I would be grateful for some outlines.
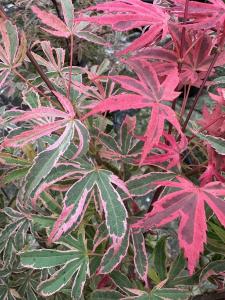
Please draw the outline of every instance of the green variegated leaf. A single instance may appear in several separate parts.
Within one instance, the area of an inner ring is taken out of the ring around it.
[[[34,163],[26,177],[26,183],[24,187],[24,192],[27,198],[29,198],[33,191],[48,174],[49,174],[56,164],[60,157],[67,149],[73,137],[74,133],[74,122],[69,122],[64,132],[54,144],[50,146],[44,151],[39,154],[36,158]]]
[[[20,219],[15,222],[8,225],[1,231],[0,236],[0,246],[3,242],[3,247],[4,249],[4,244],[6,240],[10,238],[15,232],[20,225],[22,220]],[[1,251],[1,246],[0,248],[0,253]]]
[[[17,251],[21,250],[23,247],[25,243],[27,236],[27,231],[29,230],[30,224],[28,220],[25,220],[18,229],[16,233],[15,232],[14,241],[14,245]]]
[[[182,276],[178,277],[173,280],[167,282],[166,286],[168,287],[172,287],[172,288],[176,286],[191,286],[199,284],[199,281],[200,271],[199,271],[194,274],[195,275],[189,276]]]
[[[44,83],[44,82],[41,76],[37,76],[37,77],[31,79],[31,82],[32,86],[38,86]],[[57,78],[59,75],[59,73],[55,71],[47,71],[46,73],[45,71],[45,75],[50,79],[53,78]]]
[[[2,165],[19,166],[23,167],[30,166],[30,162],[22,158],[14,156],[8,153],[0,153],[0,163],[4,164]]]
[[[77,36],[82,39],[85,39],[87,41],[102,45],[106,45],[106,41],[103,39],[105,38],[103,38],[98,35],[92,33],[88,31],[81,31],[77,33]]]
[[[9,39],[9,43],[10,49],[9,48],[10,54],[10,64],[13,64],[19,44],[18,32],[16,26],[15,26],[9,21],[8,20],[5,24],[6,33]]]
[[[24,214],[18,211],[13,209],[10,207],[5,207],[3,210],[6,215],[11,219],[15,221],[19,219],[24,218]]]
[[[225,230],[219,226],[212,222],[209,222],[209,226],[221,240],[224,244],[225,242]]]
[[[13,243],[13,239],[12,237],[8,239],[7,240],[5,246],[5,247],[3,255],[4,268],[7,268],[12,262],[15,258],[15,249]]]
[[[64,206],[62,211],[51,232],[49,237],[49,241],[52,242],[57,241],[62,235],[70,230],[72,226],[75,227],[81,222],[84,213],[88,204],[89,197],[88,196],[94,185],[96,177],[94,172],[90,172],[83,177],[72,186],[68,191],[64,199]]]
[[[76,120],[75,123],[75,128],[79,138],[79,144],[78,149],[76,153],[74,153],[73,159],[78,157],[79,155],[80,157],[86,154],[89,148],[90,137],[89,132],[82,122],[81,122],[78,120]]]
[[[127,219],[126,221],[127,213],[125,207],[118,193],[112,184],[114,184],[128,193],[125,184],[117,177],[110,172],[105,170],[98,170],[87,173],[68,190],[64,199],[64,206],[60,216],[56,222],[52,231],[49,237],[49,242],[56,241],[61,237],[61,235],[67,232],[73,227],[77,227],[81,221],[87,207],[90,193],[95,185],[97,186],[104,211],[106,220],[106,225],[109,233],[114,243],[119,243],[125,234],[127,226]]]
[[[148,299],[147,297],[146,299],[153,300],[188,300],[190,296],[190,292],[184,290],[176,289],[165,289],[167,288],[157,289],[155,287],[151,293]],[[142,299],[144,300],[144,298]]]
[[[26,267],[32,268],[35,269],[39,269],[48,268],[65,264],[69,261],[71,261],[79,259],[79,255],[81,255],[76,251],[63,251],[47,249],[43,249],[39,250],[34,250],[25,252],[21,252],[20,257],[21,264]]]
[[[8,289],[7,285],[3,284],[0,284],[0,299],[5,299],[3,300],[8,299],[6,298],[8,293]]]
[[[172,280],[180,274],[181,272],[185,267],[186,262],[185,261],[183,253],[181,252],[177,257],[176,259],[171,266],[171,267],[168,274],[168,281]]]
[[[109,237],[107,228],[105,222],[102,222],[97,228],[93,241],[93,251],[95,252],[98,246]]]
[[[161,281],[162,281],[166,278],[167,274],[166,269],[166,237],[164,236],[162,237],[161,237],[159,241],[158,241],[154,250],[154,263],[155,269]]]
[[[109,290],[98,290],[94,291],[91,295],[91,300],[118,300],[122,299],[122,294],[118,293],[120,292]]]
[[[122,290],[126,291],[126,288],[132,288],[132,284],[130,279],[124,274],[120,271],[119,270],[115,270],[110,273],[110,276],[115,285],[119,287]]]
[[[101,261],[100,270],[99,268],[99,273],[104,274],[110,273],[111,272],[119,265],[122,260],[126,255],[129,244],[129,240],[130,232],[128,231],[125,235],[120,244],[121,245],[116,244],[118,245],[113,244],[110,246],[104,255]]]
[[[147,174],[135,176],[130,179],[126,182],[128,189],[133,196],[143,196],[156,189],[157,189],[158,185],[154,182],[168,180],[173,180],[171,179],[175,178],[175,174],[169,172],[165,173],[161,172],[153,172]]]
[[[207,142],[211,145],[211,147],[215,149],[216,152],[222,155],[225,155],[225,139],[222,138],[209,135],[205,135],[201,133],[198,133],[197,136],[201,139]]]
[[[32,215],[32,224],[36,231],[43,229],[50,228],[52,228],[54,224],[55,220],[54,218],[45,216]]]
[[[62,8],[65,21],[68,27],[72,31],[74,24],[74,9],[73,4],[71,0],[61,0],[61,4]]]
[[[46,208],[53,213],[58,215],[58,213],[59,215],[61,211],[61,207],[60,205],[55,198],[51,196],[51,194],[46,192],[42,192],[39,197]]]
[[[132,238],[134,250],[134,262],[136,270],[141,280],[142,279],[145,283],[147,287],[148,284],[147,280],[148,268],[148,258],[145,246],[145,240],[142,232],[137,230],[132,230]]]
[[[77,270],[79,269],[80,265],[80,261],[78,260],[73,260],[75,261],[70,261],[66,263],[64,267],[59,270],[49,279],[41,283],[38,287],[38,289],[43,296],[46,297],[51,295],[55,293],[64,287],[69,281]]]
[[[124,237],[126,231],[127,225],[127,220],[126,222],[127,214],[126,209],[118,193],[112,185],[112,178],[113,174],[110,172],[102,170],[103,171],[99,170],[97,173],[96,185],[97,185],[100,195],[101,200],[105,215],[107,229],[108,227],[109,234],[112,238],[115,241]],[[114,184],[117,184],[116,180]],[[120,186],[119,182],[117,186]]]
[[[57,182],[62,180],[71,176],[80,175],[85,172],[83,171],[79,164],[65,163],[61,163],[63,164],[57,164],[46,177],[45,179],[41,181],[39,185],[33,192],[31,196],[32,196],[32,202],[35,203],[37,199],[43,191],[50,187]]]
[[[218,274],[222,274],[223,275],[225,271],[225,260],[216,260],[218,261],[213,261],[208,264],[202,271],[200,275],[200,280],[203,281],[207,280],[210,276]]]
[[[41,106],[39,94],[33,90],[29,90],[29,91],[23,94],[23,102],[27,105],[28,105],[30,109],[37,108],[40,106]]]
[[[3,184],[7,184],[13,182],[17,180],[19,180],[26,176],[26,175],[28,172],[30,167],[22,167],[24,168],[20,168],[15,170],[10,171],[2,177],[2,182]]]
[[[120,147],[114,138],[110,135],[100,131],[100,130],[94,127],[91,130],[92,135],[102,143],[105,147],[114,152],[116,152],[120,153],[121,151]]]
[[[74,282],[72,288],[71,294],[74,300],[79,300],[82,295],[83,290],[86,279],[87,274],[89,273],[88,258],[89,257],[85,257],[83,262],[81,266],[77,272],[76,277],[75,275]]]

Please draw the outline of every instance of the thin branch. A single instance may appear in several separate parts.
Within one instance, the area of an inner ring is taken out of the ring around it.
[[[38,73],[42,79],[46,84],[51,91],[54,91],[55,89],[51,82],[50,81],[41,68],[34,57],[29,49],[28,48],[26,55],[27,53],[27,56],[30,60],[32,64],[35,68]],[[55,98],[54,92],[53,95]]]

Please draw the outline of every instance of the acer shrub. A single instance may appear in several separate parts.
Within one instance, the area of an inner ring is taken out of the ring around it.
[[[81,10],[75,10],[72,0],[53,1],[54,10],[48,11],[42,7],[32,6],[31,13],[38,21],[42,33],[40,40],[29,43],[25,32],[6,15],[1,7],[0,82],[1,89],[9,88],[12,82],[20,83],[23,88],[19,93],[22,100],[21,107],[1,107],[1,117],[0,121],[2,133],[0,151],[2,193],[0,245],[1,260],[0,293],[2,299],[169,299],[195,299],[196,295],[218,290],[223,298],[224,281],[221,276],[225,270],[225,159],[225,98],[224,77],[217,74],[224,72],[225,56],[225,3],[221,0],[212,0],[206,3],[186,0],[156,1],[152,4],[138,0],[99,1],[94,5]],[[77,66],[74,62],[78,50],[76,46],[84,40],[115,53],[112,60],[104,59],[100,65]],[[136,28],[141,34],[131,42],[116,50],[112,42],[112,34],[117,31],[125,39]],[[9,189],[15,190],[12,198],[8,193]],[[191,91],[194,87],[197,91],[193,98]]]

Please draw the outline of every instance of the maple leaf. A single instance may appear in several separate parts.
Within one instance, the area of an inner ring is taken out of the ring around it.
[[[156,59],[165,63],[170,63],[178,66],[178,62],[182,61],[182,65],[180,75],[179,73],[181,84],[190,84],[199,87],[206,75],[208,69],[212,61],[215,54],[213,52],[215,43],[214,39],[207,34],[203,32],[199,32],[197,35],[195,31],[190,30],[185,32],[183,46],[183,51],[182,58],[180,51],[181,47],[182,33],[181,28],[174,24],[170,24],[169,29],[171,36],[173,40],[173,49],[168,49],[170,42],[163,47],[147,47],[137,52],[134,59]],[[221,66],[224,62],[225,56],[225,51],[222,51],[219,55],[213,67]]]
[[[75,114],[73,107],[70,101],[64,96],[57,92],[53,92],[61,104],[65,111],[65,112],[54,108],[42,106],[32,109],[29,111],[25,111],[10,110],[12,111],[21,113],[19,115],[12,118],[10,122],[15,124],[21,122],[31,121],[36,123],[32,129],[23,131],[23,132],[12,136],[6,137],[1,144],[1,148],[10,147],[22,147],[28,143],[33,142],[39,138],[43,136],[50,135],[51,133],[67,126],[68,123],[74,118]],[[40,120],[42,120],[42,124],[39,123]],[[50,120],[53,118],[53,121]],[[46,119],[42,118],[48,118]]]
[[[217,154],[215,150],[209,145],[207,145],[208,159],[208,164],[206,169],[202,175],[200,176],[201,186],[203,186],[210,182],[211,182],[215,179],[214,178],[218,181],[225,183],[225,179],[221,174],[222,170],[223,172],[225,168],[224,157],[218,154]]]
[[[134,131],[136,124],[136,117],[126,116],[119,130],[115,136],[105,133],[100,130],[94,127],[92,131],[92,136],[98,140],[103,147],[99,152],[99,153],[103,159],[118,160],[123,160],[130,163],[133,163],[133,158],[138,156],[142,147],[143,142],[135,138]]]
[[[115,76],[110,76],[109,78],[118,83],[125,89],[133,93],[115,95],[105,99],[93,107],[91,111],[85,115],[85,118],[97,113],[101,112],[132,109],[151,108],[151,116],[144,136],[145,140],[141,158],[141,163],[142,163],[153,146],[157,145],[163,133],[164,124],[167,119],[176,129],[183,140],[183,135],[175,113],[172,108],[162,102],[167,101],[171,101],[176,98],[179,94],[175,89],[179,81],[177,69],[175,68],[169,73],[163,81],[159,79],[156,72],[150,63],[143,61],[137,61],[133,60],[126,63],[135,71],[138,77],[138,80],[130,77],[121,75]]]
[[[191,20],[187,22],[186,21],[184,26],[187,28],[198,29],[205,29],[214,28],[218,26],[222,26],[225,20],[225,5],[223,1],[221,0],[209,0],[209,3],[203,3],[195,1],[190,1],[188,7],[188,18]],[[178,16],[183,17],[185,8],[185,5],[186,1],[184,0],[174,0],[175,7],[173,8],[173,12]]]
[[[206,228],[207,230],[205,211],[205,204],[207,204],[213,211],[223,226],[225,226],[225,203],[224,199],[225,193],[225,185],[220,182],[211,182],[202,187],[197,186],[187,179],[177,176],[176,178],[179,182],[164,181],[158,182],[160,185],[179,189],[166,195],[153,204],[154,207],[152,212],[146,214],[143,219],[138,222],[133,226],[136,228],[143,228],[147,231],[153,227],[160,227],[176,219],[180,218],[178,233],[179,243],[181,248],[184,249],[184,254],[188,261],[188,268],[191,275],[193,273],[199,259],[200,255],[203,251],[203,247],[206,240]]]
[[[217,103],[221,105],[225,105],[225,88],[217,88],[218,95],[210,93],[209,94],[212,99]]]
[[[186,149],[188,142],[187,144],[187,139],[184,137],[181,142],[177,142],[175,137],[172,135],[168,134],[164,131],[163,136],[165,137],[166,143],[159,142],[157,145],[157,149],[164,151],[164,153],[154,154],[152,154],[145,159],[143,163],[144,164],[151,164],[168,163],[167,168],[168,169],[170,169],[177,165],[179,168],[180,166],[180,154]]]
[[[18,147],[22,148],[25,144],[36,142],[40,137],[48,136],[61,129],[64,129],[63,133],[51,144],[43,151],[37,155],[32,166],[26,176],[26,183],[23,188],[21,194],[28,199],[34,190],[38,187],[40,183],[51,171],[57,163],[60,158],[65,152],[69,146],[74,134],[74,130],[76,130],[79,140],[79,144],[74,154],[73,158],[79,156],[88,145],[89,138],[89,134],[86,128],[79,120],[75,120],[75,112],[71,103],[70,100],[61,94],[53,91],[53,92],[65,111],[63,111],[50,107],[46,107],[42,106],[26,111],[11,110],[10,112],[16,114],[11,119],[5,121],[14,124],[29,121],[32,125],[32,129],[26,130],[23,126],[11,131],[8,136],[4,139],[0,146],[0,150],[9,147],[17,148]]]
[[[213,136],[222,136],[223,138],[225,131],[225,117],[224,113],[222,109],[222,106],[218,104],[218,105],[215,106],[211,112],[207,106],[203,106],[202,113],[202,117],[199,121],[198,119],[198,124],[202,126],[207,132],[209,134]]]
[[[16,68],[21,65],[26,54],[27,41],[23,32],[22,31],[19,38],[17,27],[7,20],[8,21],[0,22],[0,29],[2,45],[0,45],[0,86],[1,88],[12,71],[13,68]]]
[[[51,47],[51,45],[49,41],[41,41],[40,44],[41,47],[47,59],[47,60],[42,57],[34,52],[32,52],[32,54],[38,63],[38,64],[43,66],[47,68],[48,71],[54,71],[60,73],[62,72],[64,66],[65,60],[65,50],[61,48],[55,48]]]
[[[85,40],[99,44],[106,44],[104,40],[100,37],[91,32],[87,29],[88,25],[83,23],[78,22],[74,22],[74,8],[73,4],[71,0],[61,0],[60,2],[61,4],[64,21],[63,21],[58,17],[53,14],[40,9],[36,6],[32,6],[32,11],[44,24],[48,26],[48,28],[41,28],[45,31],[55,36],[68,38],[73,35],[85,39]]]
[[[154,4],[144,3],[140,0],[118,0],[116,1],[109,1],[105,3],[90,7],[85,11],[101,11],[105,12],[100,16],[86,17],[81,17],[75,20],[78,21],[87,21],[91,23],[96,23],[102,25],[110,25],[114,30],[119,31],[126,31],[143,26],[147,27],[147,30],[129,46],[117,54],[121,55],[129,53],[128,52],[136,50],[142,48],[148,44],[152,43],[159,34],[162,34],[163,38],[168,32],[167,24],[170,18],[169,14],[162,8]]]

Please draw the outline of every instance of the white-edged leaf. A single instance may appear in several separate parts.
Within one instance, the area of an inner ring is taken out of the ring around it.
[[[54,144],[49,146],[46,150],[42,151],[36,158],[33,165],[30,170],[26,177],[26,183],[24,187],[24,193],[26,198],[29,198],[31,194],[44,178],[49,174],[65,151],[66,151],[69,146],[74,134],[74,122],[69,122],[66,127],[63,134],[59,138]]]
[[[201,133],[198,133],[197,136],[203,140],[209,143],[212,148],[214,148],[217,153],[221,155],[225,155],[225,139],[222,138],[209,135],[205,135]]]
[[[34,269],[40,269],[53,267],[65,264],[66,263],[73,260],[77,260],[79,257],[77,251],[64,251],[49,249],[42,249],[38,250],[34,250],[23,252],[20,253],[20,261],[23,266],[26,267]]]

